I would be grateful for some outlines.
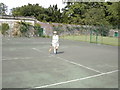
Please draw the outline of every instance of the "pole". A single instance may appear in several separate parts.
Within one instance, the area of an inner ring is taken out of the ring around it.
[[[98,31],[96,29],[96,45],[98,42]]]
[[[92,41],[92,30],[90,30],[90,44]]]
[[[102,39],[101,44],[103,44],[103,24],[102,27]]]

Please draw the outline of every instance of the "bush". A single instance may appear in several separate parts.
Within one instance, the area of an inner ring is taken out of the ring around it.
[[[22,22],[23,21],[19,22],[18,23],[20,27],[19,29],[23,36],[26,36],[27,31],[28,32],[30,25],[31,27],[30,23]],[[28,36],[27,35],[27,37],[28,37]]]
[[[2,31],[1,32],[4,36],[6,33],[6,32],[9,28],[9,27],[8,23],[2,23]]]
[[[42,37],[43,35],[43,28],[41,28],[40,24],[36,23],[34,27],[35,31],[35,35],[38,35]]]
[[[46,35],[42,35],[43,38],[50,38],[50,36]]]

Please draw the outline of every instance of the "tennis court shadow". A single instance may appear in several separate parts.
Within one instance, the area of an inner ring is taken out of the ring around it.
[[[61,54],[65,52],[63,51],[59,51],[61,52],[57,52],[57,54]]]

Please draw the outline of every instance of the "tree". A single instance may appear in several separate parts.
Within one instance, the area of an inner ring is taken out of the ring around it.
[[[89,25],[101,25],[102,24],[106,25],[110,24],[106,21],[105,17],[105,13],[103,9],[97,8],[90,8],[92,9],[88,9],[84,16],[85,16],[85,23]]]
[[[12,15],[15,16],[31,16],[38,17],[39,14],[43,14],[44,10],[45,9],[40,6],[38,5],[40,4],[27,4],[29,5],[25,5],[21,7],[17,7],[12,9]]]
[[[61,13],[59,8],[58,10],[57,4],[52,6],[50,4],[50,6],[47,10],[46,8],[47,13],[44,14],[48,15],[49,19],[48,20],[49,23],[49,21],[54,22],[61,22],[60,18],[61,20]]]
[[[0,3],[0,15],[6,15],[7,10],[7,6],[3,3]]]
[[[106,5],[107,9],[108,16],[107,14],[106,18],[110,23],[111,24],[114,26],[118,25],[119,27],[120,23],[119,23],[120,21],[119,16],[120,18],[120,13],[119,15],[120,10],[119,6],[120,2],[114,2],[112,3],[109,5],[110,4]]]
[[[72,24],[87,25],[85,24],[94,25],[102,25],[100,24],[107,25],[111,25],[116,26],[114,25],[120,26],[119,24],[120,22],[119,18],[120,14],[120,8],[119,10],[120,4],[119,6],[120,2],[76,2],[74,3],[68,2],[66,6],[62,9],[63,11],[61,12],[57,5],[55,5],[51,6],[51,4],[48,8],[44,8],[40,6],[38,5],[40,4],[31,4],[25,5],[21,7],[13,8],[12,10],[12,14],[15,16],[33,16],[38,20],[44,22],[50,22],[63,23]]]
[[[25,16],[21,14],[20,7],[15,7],[17,8],[13,8],[12,11],[12,15],[15,16]]]

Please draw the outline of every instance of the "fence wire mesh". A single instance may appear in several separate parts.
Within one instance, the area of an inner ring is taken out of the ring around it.
[[[66,39],[73,40],[84,41],[92,43],[102,44],[115,45],[119,45],[118,40],[118,39],[120,36],[119,30],[118,27],[106,26],[103,25],[97,26],[81,25],[83,26],[77,25],[59,25],[55,27],[53,27],[53,31],[55,30],[56,32],[57,30],[61,38]]]

